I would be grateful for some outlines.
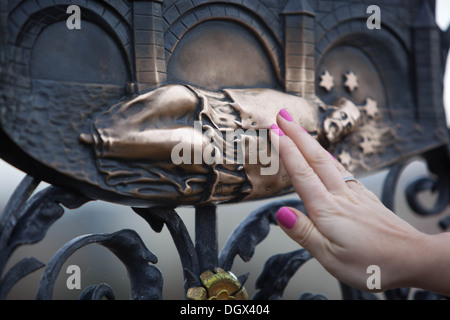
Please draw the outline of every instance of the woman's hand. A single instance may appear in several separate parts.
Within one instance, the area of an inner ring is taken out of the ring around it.
[[[367,280],[371,276],[367,272],[367,268],[372,265],[379,266],[381,274],[381,287],[378,291],[407,286],[429,287],[430,281],[438,282],[431,289],[450,292],[450,286],[442,287],[442,279],[439,287],[439,279],[430,279],[430,268],[440,263],[447,276],[446,285],[450,284],[450,261],[448,257],[441,261],[440,252],[447,252],[436,238],[420,232],[386,208],[376,196],[356,180],[344,181],[351,174],[337,161],[312,137],[290,117],[286,110],[282,110],[277,117],[277,124],[271,127],[272,139],[278,137],[278,150],[283,164],[289,175],[294,188],[304,203],[308,216],[293,208],[281,208],[277,215],[277,219],[282,228],[289,236],[312,254],[330,273],[343,282],[355,288],[368,291]],[[444,243],[447,247],[450,256],[449,237],[445,235]]]

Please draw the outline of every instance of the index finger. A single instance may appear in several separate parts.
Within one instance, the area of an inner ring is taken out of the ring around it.
[[[297,146],[289,136],[285,135],[281,129],[276,125],[272,125],[271,130],[271,139],[274,145],[277,149],[283,164],[291,180],[292,185],[306,206],[310,203],[323,200],[323,198],[329,196],[330,194],[321,180],[309,164]]]
[[[278,123],[286,135],[290,137],[302,154],[310,166],[321,180],[325,186],[331,193],[337,194],[347,190],[347,185],[343,179],[343,175],[337,166],[336,160],[332,158],[329,152],[324,149],[322,145],[297,123],[290,117],[286,116],[287,111],[283,109],[279,114],[277,118]]]

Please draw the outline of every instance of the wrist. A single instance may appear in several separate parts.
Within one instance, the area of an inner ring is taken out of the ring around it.
[[[417,245],[413,245],[414,249],[411,270],[413,271],[411,275],[409,286],[449,295],[450,293],[450,233],[446,232],[434,235],[422,234]]]

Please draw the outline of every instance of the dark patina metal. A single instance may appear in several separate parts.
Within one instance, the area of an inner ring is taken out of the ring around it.
[[[145,246],[137,233],[131,230],[81,236],[64,245],[46,265],[34,258],[24,259],[4,273],[6,262],[17,247],[41,241],[50,226],[68,209],[76,208],[89,201],[98,200],[128,205],[158,233],[166,224],[179,253],[184,272],[186,298],[209,299],[247,297],[243,287],[248,275],[233,276],[230,272],[237,254],[245,261],[251,260],[255,248],[268,234],[278,209],[286,204],[304,210],[301,200],[276,201],[249,214],[230,236],[222,251],[218,253],[216,207],[222,204],[269,198],[293,192],[282,166],[275,175],[260,175],[264,163],[174,164],[170,156],[176,142],[171,139],[176,132],[179,136],[200,135],[200,143],[189,145],[196,151],[211,143],[226,158],[221,147],[230,142],[225,139],[202,140],[209,128],[218,136],[231,130],[243,132],[232,141],[232,155],[239,154],[236,144],[246,139],[265,142],[262,130],[267,130],[281,108],[285,108],[352,173],[359,174],[390,168],[383,190],[382,201],[393,210],[395,187],[405,165],[413,157],[423,157],[431,174],[414,182],[406,190],[407,202],[416,213],[426,216],[442,213],[449,205],[450,183],[449,137],[443,104],[443,75],[450,42],[449,31],[441,31],[435,23],[434,0],[373,1],[327,0],[257,0],[253,1],[159,0],[67,1],[63,0],[17,1],[0,0],[0,157],[28,174],[12,196],[0,219],[0,298],[4,299],[16,282],[31,272],[46,267],[35,298],[51,299],[55,280],[63,263],[77,250],[93,242],[106,247],[126,266],[130,278],[132,299],[161,299],[163,278],[154,265],[158,260]],[[281,299],[288,281],[311,256],[304,249],[274,256],[266,264],[257,282],[256,299]],[[177,209],[181,206],[192,206],[196,208],[195,241],[191,239]],[[105,284],[85,288],[80,299],[114,299],[113,289]],[[380,28],[368,28],[368,5],[377,5],[383,11]],[[81,13],[81,29],[70,29],[67,24],[69,4],[77,6]],[[374,295],[357,291],[341,283],[343,299],[376,299]],[[436,204],[429,209],[420,203],[418,194],[428,189],[438,194]],[[387,299],[407,299],[409,288],[385,292]],[[47,181],[52,186],[30,198],[40,181]],[[433,293],[418,291],[415,298],[443,298]],[[299,299],[326,299],[320,295],[304,293]],[[444,230],[450,225],[449,218],[443,218],[439,224]],[[246,130],[256,130],[257,135],[246,135]],[[248,147],[243,154],[251,155]]]

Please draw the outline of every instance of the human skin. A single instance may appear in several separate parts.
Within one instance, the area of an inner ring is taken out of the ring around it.
[[[352,175],[337,161],[314,139],[293,120],[286,111],[282,110],[277,116],[277,125],[272,126],[271,135],[279,137],[278,151],[282,162],[290,178],[295,190],[304,203],[308,216],[293,208],[281,208],[277,215],[278,222],[287,235],[308,251],[322,264],[325,269],[338,279],[350,286],[365,291],[377,292],[400,287],[416,287],[450,296],[450,233],[431,235],[420,232],[384,206],[378,198],[358,181],[353,180],[345,182],[343,178]],[[379,266],[381,273],[381,289],[369,290],[366,283],[369,276],[366,269],[373,264]]]

